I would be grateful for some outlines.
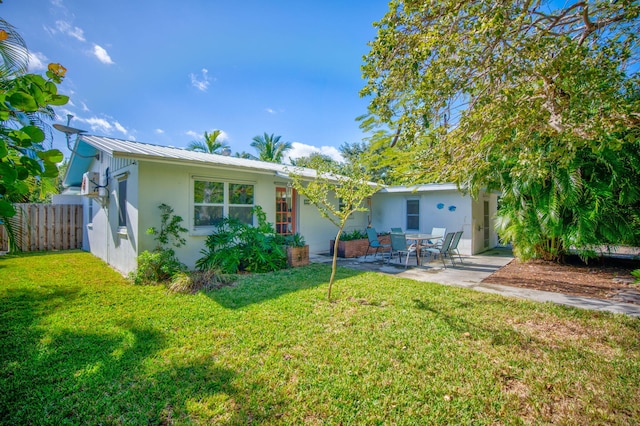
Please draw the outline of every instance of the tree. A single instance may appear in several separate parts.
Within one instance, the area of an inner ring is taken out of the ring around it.
[[[348,219],[354,212],[367,210],[363,203],[365,199],[371,196],[379,189],[377,184],[371,183],[369,174],[363,173],[361,166],[355,165],[340,166],[334,163],[319,163],[316,178],[309,181],[300,174],[295,172],[290,173],[293,185],[298,193],[308,198],[313,205],[319,210],[321,216],[331,221],[337,228],[332,265],[332,271],[329,283],[328,299],[331,300],[332,287],[337,269],[337,257],[339,240]]]
[[[257,150],[258,154],[258,159],[264,161],[277,163],[281,163],[284,157],[284,154],[292,148],[292,144],[289,142],[280,142],[281,136],[274,136],[274,134],[269,135],[265,132],[263,136],[254,136],[251,146]]]
[[[224,149],[231,148],[226,144],[218,139],[223,132],[220,130],[215,130],[211,133],[204,132],[204,140],[200,141],[193,141],[187,146],[187,150],[206,153],[217,154],[221,154]]]
[[[525,187],[552,185],[556,176],[570,175],[588,163],[601,162],[605,151],[608,157],[619,155],[623,146],[637,149],[640,119],[640,78],[637,65],[640,3],[630,1],[574,1],[557,10],[553,10],[554,1],[525,1],[498,3],[488,0],[472,1],[391,1],[389,13],[377,24],[378,33],[365,60],[363,71],[367,83],[361,95],[370,96],[369,115],[362,119],[364,129],[377,130],[372,142],[375,147],[386,147],[386,164],[394,167],[393,174],[417,181],[451,181],[474,194],[483,187],[510,191],[509,182],[530,182]],[[628,208],[630,204],[618,203],[620,209]]]
[[[57,84],[61,83],[67,70],[59,64],[49,64],[46,74],[47,79],[37,74],[26,74],[27,51],[23,41],[12,26],[4,20],[0,20],[0,52],[3,62],[0,68],[0,214],[3,222],[17,213],[12,203],[23,200],[29,193],[30,189],[29,183],[30,179],[52,178],[58,175],[57,163],[63,160],[63,155],[58,149],[44,149],[45,134],[42,117],[51,117],[53,113],[52,106],[59,106],[68,103],[68,96],[58,94]]]
[[[300,167],[312,168],[316,169],[322,165],[322,164],[333,165],[333,164],[337,165],[338,163],[329,156],[327,155],[316,152],[304,157],[300,157],[296,159],[290,159],[290,161],[293,166]]]

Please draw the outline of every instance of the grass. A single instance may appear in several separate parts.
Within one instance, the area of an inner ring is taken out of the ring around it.
[[[160,286],[134,286],[91,255],[79,251],[0,257],[0,421],[4,424],[176,424],[193,423],[232,424],[506,424],[541,423],[592,424],[640,424],[640,320],[629,317],[515,300],[467,290],[340,268],[334,291],[337,301],[326,301],[328,266],[316,265],[277,273],[243,277],[237,285],[194,295],[173,294]]]

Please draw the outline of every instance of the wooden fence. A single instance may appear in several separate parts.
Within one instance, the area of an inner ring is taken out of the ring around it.
[[[74,249],[82,247],[83,222],[82,205],[58,204],[14,204],[18,213],[10,221],[16,240],[16,245],[23,251],[41,251]],[[0,251],[8,251],[8,238],[5,226],[0,225]]]

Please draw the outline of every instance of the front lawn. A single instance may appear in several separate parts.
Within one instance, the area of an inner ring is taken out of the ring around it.
[[[175,423],[250,424],[492,424],[499,423],[640,424],[640,320],[629,317],[522,301],[456,288],[340,268],[334,289],[335,303],[326,301],[329,266],[318,265],[244,278],[236,285],[206,294],[184,295],[169,293],[162,286],[134,286],[91,255],[79,251],[0,257],[0,421],[4,424],[168,424]]]

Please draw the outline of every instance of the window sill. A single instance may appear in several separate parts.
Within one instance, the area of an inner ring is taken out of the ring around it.
[[[212,226],[211,228],[193,229],[190,231],[189,235],[192,236],[196,237],[203,236],[208,236],[213,232],[214,228]]]

